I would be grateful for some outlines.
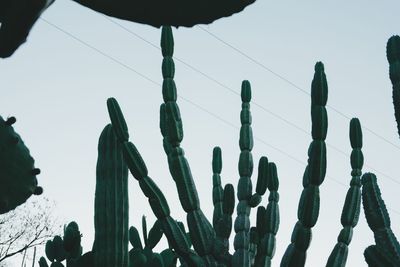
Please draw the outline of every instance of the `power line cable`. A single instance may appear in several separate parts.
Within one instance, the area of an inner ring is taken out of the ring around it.
[[[117,59],[88,43],[82,40],[71,33],[65,30],[51,22],[41,17],[40,20],[51,26],[61,32],[83,45],[91,49],[110,60],[119,65],[134,73],[157,86],[161,87],[163,85],[141,73]],[[205,108],[194,102],[182,96],[178,95],[179,98],[197,108],[238,131],[241,129],[234,124],[213,113]],[[302,165],[303,167],[307,165],[304,161],[300,160],[288,153],[272,145],[265,141],[261,138],[254,136],[254,138],[262,143],[267,146],[277,151],[296,162]],[[344,187],[348,187],[344,183],[332,177],[327,175],[328,180],[334,181],[336,183]],[[400,213],[396,210],[389,208],[388,209],[399,215]]]
[[[178,61],[187,67],[198,73],[234,94],[240,96],[240,93],[236,91],[230,87],[226,85],[195,67],[181,59],[174,56],[174,60]],[[252,101],[253,105],[259,108],[265,112],[278,119],[308,136],[310,133],[301,127],[270,110],[255,101]],[[104,15],[101,15],[107,20],[143,41],[158,50],[160,50],[160,47],[149,41],[120,23]],[[270,72],[289,83],[308,95],[310,95],[310,93],[296,85],[277,73],[273,72],[273,71],[254,59],[253,59],[234,47],[232,45],[232,49],[235,49],[239,53],[253,61],[257,64],[265,68]],[[369,165],[370,164],[365,164],[365,168],[366,167],[379,174],[387,178],[400,186],[400,182],[396,179]],[[350,155],[339,148],[327,142],[327,146],[349,158]],[[220,40],[218,36],[214,36],[219,40],[225,43],[222,39]],[[336,110],[337,114],[341,111]],[[231,46],[227,42],[226,45]],[[200,28],[204,30],[202,27],[198,26]],[[364,129],[368,130],[367,128],[363,127]],[[335,110],[332,106],[331,109]],[[348,118],[349,120],[352,118]],[[212,33],[209,34],[213,35]]]
[[[228,47],[235,51],[239,54],[246,58],[266,71],[272,74],[293,87],[305,94],[310,95],[308,91],[302,88],[291,81],[287,78],[274,71],[268,67],[264,64],[250,56],[246,53],[234,46],[229,43],[203,27],[198,25],[197,27]],[[378,138],[389,144],[395,148],[400,151],[400,146],[394,143],[383,136],[377,133],[371,129],[363,125],[362,128]],[[326,106],[344,118],[349,119],[350,121],[351,117],[345,114],[336,108],[331,105],[327,104]]]

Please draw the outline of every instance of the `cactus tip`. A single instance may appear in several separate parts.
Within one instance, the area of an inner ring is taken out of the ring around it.
[[[365,173],[362,177],[362,185],[364,185],[370,182],[376,182],[377,180],[376,176],[374,175],[376,174],[370,173]]]
[[[320,72],[324,71],[324,65],[323,63],[319,61],[319,63],[318,61],[315,65],[315,70],[316,72]]]
[[[387,57],[389,64],[391,64],[395,61],[396,61],[400,60],[400,36],[396,35],[390,37],[387,43],[387,48],[386,46],[387,52]]]
[[[9,126],[13,125],[16,121],[16,118],[12,116],[12,117],[7,118],[7,120],[5,122],[6,125]]]

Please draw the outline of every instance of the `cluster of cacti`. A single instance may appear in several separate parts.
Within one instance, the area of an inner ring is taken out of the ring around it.
[[[389,76],[392,83],[392,87],[393,91],[392,92],[393,102],[395,113],[395,117],[397,124],[398,133],[400,136],[400,36],[393,36],[388,40],[387,47],[387,59],[389,63]]]
[[[154,224],[147,234],[147,228],[146,217],[142,216],[142,221],[143,243],[142,243],[137,229],[133,226],[130,227],[129,232],[129,239],[131,244],[133,248],[129,251],[130,265],[132,267],[136,267],[140,266],[147,267],[171,267],[176,266],[177,256],[174,251],[168,248],[164,250],[160,253],[153,252],[154,247],[156,246],[162,237],[163,233],[162,226],[160,221],[156,220]]]
[[[368,247],[364,252],[365,259],[369,266],[373,267],[378,266],[393,267],[400,266],[400,245],[390,227],[390,218],[382,197],[375,174],[367,173],[362,176],[362,197],[364,212],[369,226],[374,234],[375,244]],[[389,64],[389,74],[393,87],[393,101],[398,130],[400,135],[400,36],[392,36],[387,43],[387,57]]]
[[[56,236],[51,240],[47,241],[45,248],[46,257],[51,263],[50,267],[64,267],[63,262],[65,259],[66,263],[66,267],[88,267],[93,266],[93,256],[91,251],[82,255],[81,236],[77,222],[70,222],[64,229],[64,237]],[[39,261],[39,267],[49,267],[48,263],[44,257],[41,257]]]
[[[5,58],[11,56],[19,46],[25,42],[30,30],[41,14],[46,9],[55,1],[53,0],[25,0],[21,1],[17,0],[11,1],[0,1],[0,21],[1,25],[0,30],[0,57]]]
[[[240,116],[241,124],[239,143],[240,153],[238,166],[239,178],[236,195],[238,199],[234,226],[235,234],[233,256],[229,250],[229,240],[232,230],[232,216],[235,205],[235,194],[233,184],[228,184],[223,188],[221,181],[222,161],[221,148],[215,147],[213,151],[212,170],[214,211],[211,224],[202,212],[194,180],[183,149],[180,145],[183,139],[183,125],[177,101],[177,92],[174,80],[175,69],[173,57],[174,44],[171,27],[163,27],[161,41],[163,59],[162,68],[163,80],[162,91],[164,103],[160,106],[160,129],[171,175],[175,182],[182,207],[187,214],[188,234],[182,223],[172,219],[166,198],[153,180],[149,177],[146,165],[135,145],[129,141],[128,128],[118,102],[113,98],[106,100],[111,122],[102,132],[99,143],[95,203],[95,239],[92,251],[81,256],[80,235],[77,225],[72,223],[66,227],[63,239],[57,236],[46,245],[46,253],[53,267],[63,266],[60,261],[67,260],[67,267],[93,266],[98,267],[121,266],[127,267],[176,266],[178,258],[182,266],[195,267],[199,266],[234,267],[269,267],[275,252],[276,236],[279,226],[279,183],[276,165],[263,156],[259,159],[256,189],[254,194],[251,178],[253,170],[253,160],[251,152],[253,145],[250,108],[251,90],[249,81],[243,81],[241,89],[242,109]],[[328,267],[345,266],[354,226],[358,223],[362,195],[365,214],[369,225],[374,233],[376,245],[368,247],[364,253],[368,266],[400,266],[400,246],[390,228],[390,220],[373,174],[367,173],[361,179],[363,162],[361,124],[355,117],[350,123],[350,141],[352,149],[350,160],[352,169],[350,187],[347,193],[341,217],[342,230],[327,263]],[[311,229],[317,223],[320,203],[319,186],[323,183],[326,172],[326,140],[328,124],[326,108],[328,89],[323,63],[319,62],[315,65],[315,72],[311,88],[312,141],[308,150],[308,162],[303,177],[303,189],[298,206],[298,220],[292,234],[291,241],[281,261],[281,267],[305,266],[306,253],[311,241]],[[143,244],[135,227],[128,228],[127,169],[137,181],[157,219],[148,234],[146,219],[142,220]],[[388,58],[391,65],[390,73],[394,89],[398,84],[400,73],[400,43],[398,37],[392,37],[388,45]],[[158,253],[152,252],[164,233],[170,248]],[[252,227],[249,217],[251,208],[258,207],[256,225]],[[267,207],[259,206],[268,187],[270,192]],[[45,259],[41,258],[41,267],[47,266]],[[128,252],[128,238],[133,248]]]
[[[0,201],[0,214],[5,213],[24,203],[32,194],[39,195],[43,192],[42,188],[38,186],[38,182],[36,176],[40,173],[39,169],[34,167],[34,160],[31,156],[29,150],[25,145],[21,138],[14,130],[12,126],[16,121],[15,117],[9,117],[6,121],[0,116]]]

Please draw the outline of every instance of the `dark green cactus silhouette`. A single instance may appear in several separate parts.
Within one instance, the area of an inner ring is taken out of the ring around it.
[[[387,43],[387,59],[389,63],[389,76],[392,83],[393,88],[392,94],[395,113],[395,116],[397,123],[398,134],[400,135],[400,37],[396,35],[390,38]]]
[[[0,215],[14,209],[25,202],[32,194],[39,195],[43,192],[42,188],[38,186],[38,182],[36,176],[40,173],[39,169],[34,167],[34,160],[31,156],[29,150],[25,145],[21,138],[14,130],[12,126],[16,121],[15,117],[11,117],[6,120],[0,117],[0,184]]]
[[[381,197],[381,193],[375,175],[371,173],[365,173],[362,178],[362,196],[364,211],[369,227],[373,231],[376,244],[368,247],[364,253],[365,259],[370,267],[379,266],[391,267],[400,266],[400,245],[390,227],[390,218],[383,200]]]
[[[281,267],[298,266],[304,266],[306,259],[306,252],[310,244],[311,238],[311,229],[316,223],[318,218],[320,202],[319,187],[323,182],[326,174],[326,146],[324,141],[327,134],[328,121],[325,106],[327,102],[328,92],[326,77],[324,71],[324,65],[319,61],[315,66],[315,73],[311,88],[311,107],[312,129],[312,136],[313,140],[309,146],[308,155],[309,156],[308,163],[303,176],[303,191],[299,202],[298,215],[298,219],[291,238],[291,243],[286,250],[281,263]]]
[[[229,240],[232,230],[232,216],[235,205],[235,192],[232,184],[226,184],[223,189],[221,181],[222,153],[219,147],[214,148],[212,161],[213,185],[212,192],[214,208],[211,224],[202,212],[194,180],[183,149],[180,145],[183,139],[183,125],[177,99],[177,92],[174,80],[175,69],[173,57],[174,43],[171,27],[163,27],[161,36],[163,85],[162,90],[164,103],[160,106],[160,128],[163,139],[163,147],[167,156],[170,173],[175,182],[182,208],[187,214],[188,234],[184,224],[173,219],[165,196],[148,174],[146,165],[135,145],[129,141],[129,131],[117,99],[109,98],[106,103],[112,125],[107,125],[100,138],[97,171],[95,211],[96,237],[92,251],[82,255],[79,230],[75,222],[66,227],[63,238],[57,236],[46,245],[46,254],[53,266],[63,266],[62,261],[67,259],[67,267],[97,267],[120,266],[139,267],[162,266],[169,267],[176,266],[178,258],[182,266],[194,267],[205,266],[228,267],[269,267],[275,252],[276,237],[279,227],[279,183],[276,164],[261,156],[258,166],[258,176],[254,194],[251,178],[253,171],[253,160],[251,152],[253,147],[250,106],[251,90],[249,81],[243,81],[241,89],[242,109],[240,116],[241,124],[239,141],[240,153],[238,166],[239,176],[236,195],[238,199],[235,222],[234,255],[229,254]],[[368,266],[400,266],[400,246],[390,227],[390,220],[374,175],[367,172],[360,180],[364,160],[362,152],[362,132],[359,120],[355,118],[350,121],[350,142],[353,150],[350,157],[352,177],[343,208],[341,218],[343,228],[338,237],[338,241],[328,259],[327,267],[345,266],[354,227],[358,222],[362,197],[365,214],[369,225],[374,234],[376,244],[367,248],[364,253]],[[327,135],[328,121],[326,108],[328,89],[323,63],[319,62],[315,64],[315,72],[311,87],[311,99],[312,141],[308,150],[308,162],[303,175],[303,189],[298,208],[298,219],[292,234],[291,241],[281,261],[281,266],[294,267],[305,265],[306,253],[311,241],[311,229],[317,223],[320,202],[319,187],[323,182],[326,174],[326,150],[325,139]],[[127,168],[138,182],[143,193],[147,197],[152,210],[157,219],[148,233],[145,216],[142,221],[143,244],[135,227],[129,228],[129,240],[133,248],[128,253]],[[390,65],[390,75],[394,88],[398,83],[397,74],[400,51],[398,37],[392,37],[388,44],[388,58]],[[152,252],[164,233],[171,247],[159,253]],[[249,216],[252,208],[258,207],[256,225],[251,227]],[[267,207],[259,206],[268,187],[269,195]],[[41,267],[49,266],[42,257],[39,262]],[[111,214],[118,214],[113,218],[109,218]]]
[[[47,241],[45,248],[46,256],[51,263],[50,267],[55,266],[64,267],[63,261],[66,260],[66,267],[89,267],[93,266],[93,256],[92,252],[89,252],[83,255],[82,256],[81,235],[77,222],[70,222],[64,229],[64,237],[56,236],[51,240]],[[39,267],[47,267],[48,265],[46,259],[42,256],[39,261]]]
[[[177,256],[173,250],[169,249],[164,249],[161,253],[157,253],[153,252],[154,247],[156,246],[162,237],[163,233],[161,221],[156,220],[154,224],[147,234],[146,220],[144,215],[142,221],[143,235],[143,239],[144,247],[139,236],[137,229],[132,225],[129,230],[129,234],[130,242],[133,248],[129,251],[130,263],[130,267],[141,266],[162,266],[169,267],[176,266]]]
[[[353,149],[351,154],[352,178],[350,183],[350,187],[347,193],[341,217],[341,223],[343,227],[338,237],[338,241],[328,259],[327,267],[336,267],[345,266],[347,259],[348,251],[348,247],[352,239],[353,229],[357,224],[359,219],[361,202],[361,178],[363,162],[363,155],[361,150],[362,146],[362,132],[360,123],[357,118],[353,118],[350,122],[350,140],[352,149]]]
[[[123,160],[122,148],[110,124],[104,128],[100,136],[98,150],[98,158],[96,172],[95,213],[94,217],[95,221],[95,241],[93,246],[94,258],[94,263],[96,267],[102,267],[115,266],[128,267],[128,238],[129,220],[128,197],[128,169]]]

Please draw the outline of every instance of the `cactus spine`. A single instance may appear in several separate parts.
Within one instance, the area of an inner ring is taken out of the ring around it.
[[[286,250],[281,262],[281,267],[287,267],[304,266],[306,259],[306,252],[311,241],[311,229],[316,223],[318,218],[320,201],[319,186],[323,183],[326,172],[326,146],[324,141],[327,134],[328,121],[325,106],[327,102],[328,90],[326,78],[324,71],[324,65],[319,61],[315,66],[315,72],[311,88],[311,107],[312,129],[312,136],[313,140],[309,147],[308,155],[309,157],[308,164],[305,170],[303,181],[303,191],[299,202],[298,213],[298,221],[293,231],[291,243]]]
[[[249,216],[251,207],[249,202],[252,195],[252,186],[251,177],[253,170],[253,160],[251,152],[253,145],[253,140],[251,124],[250,102],[251,98],[251,89],[249,81],[243,81],[241,89],[242,106],[242,110],[241,112],[242,116],[239,142],[241,153],[240,153],[238,169],[239,169],[239,176],[237,196],[238,200],[237,215],[234,226],[235,233],[234,245],[235,251],[233,257],[233,267],[246,267],[250,266],[249,244],[250,242],[250,223]]]
[[[326,267],[342,267],[346,265],[348,251],[348,247],[352,239],[353,229],[357,224],[359,219],[361,202],[361,180],[362,168],[364,160],[362,150],[361,152],[362,144],[362,132],[360,123],[357,118],[353,118],[350,122],[350,141],[352,149],[351,157],[352,177],[350,184],[350,187],[347,193],[341,216],[341,223],[343,227],[338,237],[338,241],[330,255]]]

